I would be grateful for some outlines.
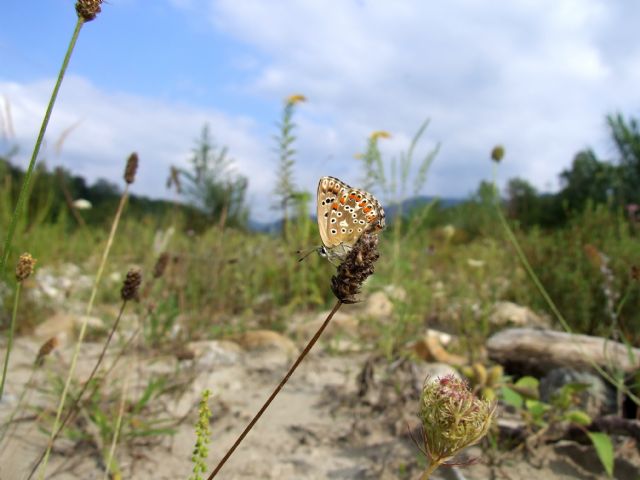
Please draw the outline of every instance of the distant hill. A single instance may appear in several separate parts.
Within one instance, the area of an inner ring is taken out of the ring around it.
[[[417,196],[405,200],[402,204],[402,211],[405,216],[413,210],[427,206],[431,202],[436,201],[441,208],[449,208],[457,205],[465,201],[467,199],[457,198],[443,198],[431,196]],[[391,223],[398,213],[399,209],[397,204],[392,204],[384,207],[387,221]]]
[[[459,198],[442,198],[430,196],[418,196],[405,200],[402,204],[402,211],[405,216],[413,210],[423,207],[435,200],[441,208],[449,208],[457,205],[465,201],[465,199]],[[249,218],[248,226],[249,230],[257,232],[268,233],[279,233],[282,229],[283,219],[281,219],[271,222],[260,222]],[[387,223],[391,223],[397,215],[399,210],[398,205],[393,205],[384,206]],[[309,217],[315,222],[317,217],[314,214]]]

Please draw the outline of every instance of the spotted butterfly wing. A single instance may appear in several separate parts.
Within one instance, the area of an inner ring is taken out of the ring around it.
[[[384,211],[379,203],[370,193],[354,188],[335,178],[326,176],[320,179],[318,187],[317,200],[317,211],[319,231],[326,253],[331,257],[343,260],[347,253],[365,231],[377,232],[385,228]]]

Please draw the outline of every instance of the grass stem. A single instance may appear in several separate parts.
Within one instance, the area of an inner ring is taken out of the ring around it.
[[[75,369],[80,350],[88,324],[89,315],[91,314],[96,295],[113,242],[126,201],[127,201],[129,184],[125,183],[124,190],[119,203],[118,208],[114,217],[109,235],[94,282],[90,298],[85,311],[85,315],[79,332],[78,337],[65,383],[60,399],[51,433],[51,437],[44,455],[42,470],[39,479],[43,480],[48,460],[53,443],[60,427],[60,420],[70,385]],[[32,473],[29,478],[34,474]]]
[[[16,323],[18,306],[20,294],[21,292],[22,282],[18,281],[16,289],[13,306],[9,333],[7,343],[7,348],[4,363],[2,377],[0,384],[0,401],[3,396],[5,383],[7,374],[10,355],[12,349]]]
[[[52,430],[47,449],[38,459],[32,468],[31,472],[28,479],[32,478],[38,467],[43,460],[47,460],[53,444],[68,422],[78,409],[80,402],[103,360],[109,345],[118,326],[127,302],[123,301],[118,315],[111,329],[97,361],[93,369],[88,378],[84,383],[79,393],[72,404],[63,420],[59,424],[59,426],[55,426]],[[42,469],[41,478],[43,478],[46,467],[46,463],[44,463]]]
[[[260,418],[297,368],[315,344],[335,314],[343,303],[339,300],[335,305],[315,334],[290,368],[287,373],[263,405],[218,464],[210,475],[207,480],[212,480],[217,474]]]
[[[129,371],[128,371],[123,382],[121,393],[121,397],[116,422],[114,429],[113,437],[106,463],[106,467],[104,473],[103,480],[108,480],[112,468],[112,464],[117,444],[122,423],[122,419],[124,415],[124,411],[126,402],[126,398],[129,380]]]
[[[570,326],[550,296],[542,283],[531,266],[506,218],[505,217],[500,204],[500,199],[496,185],[496,164],[494,164],[493,179],[493,189],[495,197],[495,208],[501,224],[520,261],[529,277],[532,281],[558,321],[567,333],[572,334],[574,333]],[[589,363],[601,376],[618,389],[624,390],[632,401],[640,406],[640,398],[625,386],[623,381],[615,378],[593,360],[588,359]]]
[[[84,23],[82,18],[78,17],[73,34],[68,46],[53,90],[41,126],[28,167],[23,180],[16,204],[14,212],[11,218],[4,244],[0,261],[0,278],[6,278],[6,266],[9,257],[18,220],[20,217],[27,199],[33,172],[39,152],[49,121],[60,87],[81,29]]]

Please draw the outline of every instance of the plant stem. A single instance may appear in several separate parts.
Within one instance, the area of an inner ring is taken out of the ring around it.
[[[12,424],[15,417],[20,410],[25,401],[27,394],[32,386],[35,375],[36,370],[34,365],[30,374],[29,379],[25,383],[21,393],[19,397],[15,407],[9,417],[6,421],[0,428],[0,443],[3,441]]]
[[[237,439],[233,445],[218,464],[210,475],[207,480],[212,480],[221,469],[229,458],[233,453],[260,418],[297,368],[315,344],[335,314],[343,303],[339,299],[323,323],[298,357],[287,373],[257,413]]]
[[[6,278],[6,266],[11,249],[13,238],[19,217],[20,217],[28,196],[29,187],[36,161],[48,124],[57,96],[59,90],[77,40],[84,21],[80,16],[78,18],[73,34],[68,46],[53,90],[44,117],[24,179],[19,193],[14,212],[11,218],[3,248],[2,256],[0,260],[0,277]]]
[[[420,480],[428,480],[433,472],[439,467],[440,463],[432,461],[429,466],[425,471],[420,478]]]
[[[90,298],[85,311],[85,316],[82,323],[72,358],[67,377],[59,402],[54,423],[52,429],[51,437],[44,455],[44,460],[42,468],[42,472],[39,478],[43,480],[51,449],[60,424],[60,419],[68,391],[75,369],[77,361],[88,323],[88,319],[93,307],[98,288],[113,242],[128,195],[128,190],[129,184],[125,182],[125,186],[116,212],[109,235],[94,282]],[[33,475],[33,470],[32,472],[29,478]]]
[[[124,410],[129,379],[129,375],[130,371],[127,371],[122,387],[120,403],[112,441],[106,464],[106,468],[104,473],[103,480],[108,480],[111,470],[111,466],[115,452],[119,436]]]
[[[2,399],[7,373],[10,355],[12,348],[16,322],[19,299],[21,291],[22,283],[20,280],[17,284],[17,286],[15,294],[9,333],[8,338],[7,349],[4,362],[2,377],[0,385],[0,400]]]
[[[574,333],[566,320],[553,301],[531,266],[518,241],[507,221],[502,211],[496,185],[496,166],[494,163],[493,178],[493,188],[496,202],[494,202],[498,217],[503,227],[510,242],[514,248],[519,259],[529,277],[533,282],[556,318],[567,333],[572,334]],[[620,380],[616,379],[595,362],[591,359],[587,359],[593,368],[606,380],[617,388],[624,390],[636,405],[640,405],[640,398],[624,385]]]
[[[127,302],[123,301],[118,315],[111,329],[96,363],[92,371],[79,392],[63,420],[58,425],[54,425],[50,439],[46,450],[38,459],[32,469],[28,478],[29,480],[36,471],[41,462],[44,461],[40,478],[44,478],[44,473],[46,469],[47,461],[53,444],[68,422],[79,407],[80,402],[103,360],[109,345],[118,326]]]

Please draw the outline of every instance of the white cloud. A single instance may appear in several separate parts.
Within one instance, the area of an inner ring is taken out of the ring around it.
[[[416,154],[418,158],[442,141],[442,148],[433,165],[430,180],[424,193],[455,197],[469,193],[492,171],[488,153],[497,142],[505,145],[507,152],[499,178],[525,177],[541,189],[556,188],[559,171],[569,165],[577,150],[593,145],[605,156],[611,153],[603,116],[618,110],[637,117],[640,100],[640,45],[635,39],[640,2],[608,2],[604,0],[525,0],[495,3],[466,0],[444,2],[368,0],[310,0],[266,2],[262,0],[167,0],[166,7],[183,10],[185,17],[199,16],[198,30],[207,17],[218,42],[226,35],[244,45],[231,65],[238,70],[219,74],[212,59],[212,76],[228,78],[228,91],[245,94],[249,100],[241,109],[253,119],[195,106],[102,90],[81,77],[66,78],[48,135],[51,144],[64,129],[80,120],[80,125],[68,136],[61,158],[53,159],[92,179],[98,176],[120,179],[122,164],[130,151],[139,150],[142,164],[136,191],[152,195],[162,195],[169,164],[185,164],[202,123],[208,121],[217,140],[229,146],[241,172],[249,177],[253,216],[263,220],[273,215],[269,209],[276,162],[272,149],[275,118],[262,118],[266,104],[277,105],[287,94],[304,93],[309,99],[296,112],[298,163],[295,177],[303,188],[314,192],[318,177],[331,173],[356,186],[361,177],[360,165],[353,155],[363,150],[368,134],[382,128],[394,135],[380,144],[387,158],[400,155],[425,117],[432,121]],[[30,151],[53,81],[25,84],[0,82],[0,92],[10,99],[24,163]],[[260,106],[253,113],[250,100],[258,97]],[[192,24],[176,22],[176,28],[196,28]],[[207,67],[195,57],[194,69]]]
[[[267,195],[270,191],[270,184],[265,177],[255,173],[265,169],[263,159],[270,154],[255,128],[253,119],[228,116],[220,112],[130,95],[100,90],[85,79],[69,75],[65,80],[52,115],[45,139],[47,146],[40,155],[51,166],[64,166],[92,181],[101,177],[120,183],[126,159],[132,151],[137,151],[140,157],[140,168],[132,192],[153,196],[166,195],[165,182],[171,165],[187,167],[192,147],[204,124],[209,123],[215,140],[228,146],[232,157],[236,160],[236,170],[251,177],[252,192],[259,197]],[[53,83],[53,79],[26,84],[0,82],[0,91],[10,103],[16,142],[20,147],[20,153],[15,160],[23,166],[27,165]],[[60,155],[56,154],[54,146],[65,129],[77,123],[76,127],[67,135]]]
[[[282,97],[296,90],[308,95],[310,102],[300,108],[300,154],[313,168],[299,169],[304,185],[311,189],[317,175],[335,171],[357,180],[358,164],[351,158],[369,132],[383,127],[394,133],[396,140],[387,144],[389,153],[398,155],[425,117],[433,119],[426,138],[443,142],[442,151],[434,163],[429,193],[459,195],[469,192],[491,171],[487,156],[494,143],[504,143],[508,152],[500,174],[503,180],[516,175],[530,179],[539,188],[556,187],[559,170],[569,165],[576,151],[587,146],[603,147],[606,137],[603,116],[617,109],[636,115],[640,91],[632,86],[640,81],[637,43],[624,31],[633,32],[637,14],[603,0],[521,1],[490,4],[473,0],[445,2],[403,1],[284,1],[280,2],[213,0],[210,13],[212,24],[262,53],[268,60],[252,81],[253,90],[264,95]],[[610,42],[610,36],[625,36],[622,43]]]

